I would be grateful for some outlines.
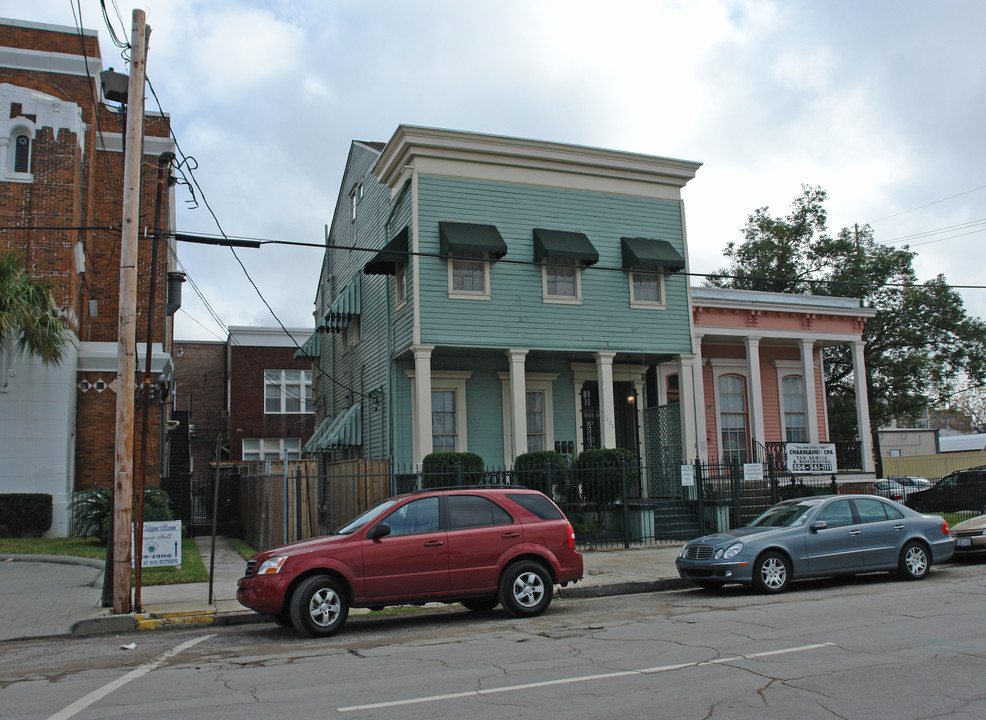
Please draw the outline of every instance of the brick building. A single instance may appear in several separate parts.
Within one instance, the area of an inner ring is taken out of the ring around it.
[[[101,82],[102,65],[96,32],[0,18],[0,253],[18,252],[35,278],[50,282],[61,313],[73,333],[65,358],[58,367],[46,367],[34,358],[0,347],[0,492],[42,492],[54,496],[53,536],[68,532],[67,505],[71,490],[113,484],[124,129],[121,106],[104,98]],[[148,486],[157,486],[166,453],[166,405],[162,402],[171,373],[170,344],[173,323],[165,311],[174,240],[160,239],[152,315],[149,296],[153,234],[141,232],[138,254],[137,314],[138,378],[142,377],[148,318],[152,317],[152,373],[157,380],[149,422]],[[140,228],[154,229],[155,217],[163,218],[163,232],[171,231],[173,191],[165,181],[159,194],[158,157],[174,150],[168,116],[149,111],[145,115],[140,210]],[[139,449],[141,409],[137,407],[135,437]]]

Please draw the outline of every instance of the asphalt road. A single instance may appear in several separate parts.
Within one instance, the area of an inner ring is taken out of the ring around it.
[[[610,718],[798,718],[894,718],[986,718],[986,564],[960,563],[939,567],[923,582],[900,582],[885,575],[796,583],[792,592],[767,598],[738,587],[716,593],[694,590],[555,602],[545,616],[520,622],[499,611],[483,616],[452,607],[354,618],[335,639],[306,641],[272,624],[69,640],[5,643],[0,658],[0,718],[287,718]]]

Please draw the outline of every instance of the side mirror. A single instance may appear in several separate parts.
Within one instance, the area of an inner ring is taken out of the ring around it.
[[[828,525],[826,521],[820,520],[812,523],[810,526],[811,531],[816,532],[820,530],[827,529]]]
[[[391,530],[390,526],[386,523],[379,523],[371,529],[367,536],[368,539],[375,541],[390,534]]]

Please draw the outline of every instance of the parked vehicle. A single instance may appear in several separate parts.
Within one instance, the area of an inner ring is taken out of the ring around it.
[[[903,485],[897,482],[889,480],[874,482],[874,494],[878,496],[901,502],[906,496],[908,491]]]
[[[956,543],[955,550],[956,556],[986,552],[986,513],[966,520],[953,526],[952,531]]]
[[[954,472],[944,477],[927,490],[910,493],[906,499],[906,505],[920,512],[947,512],[970,511],[986,514],[986,466],[979,466]]]
[[[892,476],[886,479],[895,482],[905,487],[908,492],[912,492],[924,490],[932,487],[933,483],[926,478],[918,476]]]
[[[555,583],[564,586],[583,577],[583,561],[576,549],[574,529],[556,505],[542,493],[515,486],[423,490],[386,499],[331,535],[282,546],[259,553],[248,561],[245,576],[238,581],[237,598],[240,603],[308,636],[331,636],[343,626],[351,607],[381,608],[388,605],[434,602],[459,602],[472,611],[490,611],[499,604],[516,617],[536,616],[549,608]]]
[[[707,589],[716,589],[727,583],[750,584],[760,592],[775,593],[785,590],[793,579],[877,571],[895,571],[903,579],[918,580],[925,577],[933,564],[946,560],[953,555],[954,541],[943,517],[922,515],[891,500],[869,495],[832,495],[783,501],[770,508],[747,526],[694,539],[684,546],[676,561],[679,574]]]

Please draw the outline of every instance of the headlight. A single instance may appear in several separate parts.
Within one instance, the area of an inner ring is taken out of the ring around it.
[[[723,558],[728,560],[736,556],[743,548],[743,543],[735,543],[728,547],[725,551]]]
[[[287,559],[287,556],[275,556],[264,561],[260,566],[256,572],[256,576],[278,574]]]
[[[687,544],[683,545],[680,551],[678,556],[679,558],[684,557],[688,546]]]

